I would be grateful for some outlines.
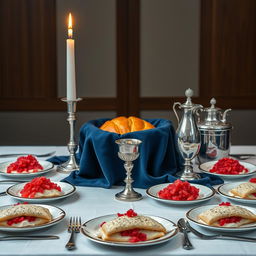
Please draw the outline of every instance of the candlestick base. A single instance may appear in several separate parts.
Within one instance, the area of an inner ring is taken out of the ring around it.
[[[79,170],[79,166],[76,162],[75,156],[70,156],[69,160],[62,164],[57,167],[57,171],[61,173],[69,173],[76,170]]]
[[[79,165],[76,163],[75,154],[77,150],[77,144],[75,140],[75,127],[76,115],[75,117],[76,110],[76,106],[77,102],[82,100],[82,98],[78,98],[73,100],[65,99],[67,98],[62,98],[61,100],[67,103],[67,108],[68,116],[67,121],[69,122],[70,130],[70,139],[68,144],[69,158],[66,162],[62,164],[57,167],[57,171],[63,173],[69,173],[76,170],[79,170]]]

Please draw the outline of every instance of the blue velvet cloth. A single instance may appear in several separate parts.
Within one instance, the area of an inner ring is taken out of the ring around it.
[[[143,131],[128,133],[121,135],[114,133],[104,131],[98,128],[108,119],[100,119],[90,121],[82,126],[80,131],[79,152],[77,155],[77,160],[80,165],[80,170],[72,172],[64,181],[80,186],[87,186],[109,188],[114,185],[122,185],[125,178],[124,162],[118,156],[118,146],[114,141],[121,138],[134,138],[142,141],[139,147],[140,157],[133,162],[134,166],[132,172],[132,176],[134,180],[133,186],[137,188],[147,188],[153,185],[169,182],[173,182],[176,178],[175,173],[181,169],[183,161],[177,149],[176,135],[173,127],[171,121],[163,119],[148,119],[156,128]],[[206,175],[204,174],[202,178],[194,183],[204,184],[209,186],[224,183],[221,179],[213,175]],[[56,164],[60,164],[68,159],[65,157],[53,157],[48,160]]]

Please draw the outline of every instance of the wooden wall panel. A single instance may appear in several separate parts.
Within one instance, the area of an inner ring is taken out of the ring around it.
[[[200,86],[201,90],[200,96],[212,96],[232,99],[235,106],[240,102],[248,100],[246,104],[247,108],[256,108],[256,103],[251,102],[256,99],[256,78],[255,74],[256,60],[256,0],[203,0],[201,3],[201,22],[202,26],[201,35],[201,82]]]
[[[57,93],[56,80],[56,32],[55,9],[55,1],[49,0],[1,0],[0,5],[0,29],[1,33],[0,48],[0,99],[33,99],[56,98]]]
[[[125,115],[127,116],[132,115],[139,116],[139,90],[140,76],[139,78],[140,70],[140,19],[140,1],[136,0],[117,0],[116,12],[117,22],[117,108],[117,115]]]

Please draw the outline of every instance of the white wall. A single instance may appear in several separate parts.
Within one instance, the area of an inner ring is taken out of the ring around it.
[[[141,0],[141,63],[140,67],[141,71],[141,95],[146,97],[163,96],[183,96],[185,89],[189,87],[193,89],[196,95],[198,94],[199,74],[199,54],[200,0]]]

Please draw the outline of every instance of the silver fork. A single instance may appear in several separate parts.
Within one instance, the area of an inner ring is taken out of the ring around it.
[[[76,247],[74,239],[74,233],[80,233],[81,225],[81,217],[70,217],[70,220],[68,228],[68,232],[71,233],[70,238],[65,247],[69,250],[72,250],[76,248]]]
[[[186,224],[186,225],[191,232],[200,238],[204,240],[221,239],[237,240],[242,241],[252,242],[256,242],[256,238],[252,238],[239,236],[235,235],[226,235],[222,234],[210,235],[206,235],[198,231],[191,227],[188,221],[184,219]]]
[[[32,155],[36,157],[47,157],[52,155],[56,153],[56,151],[52,151],[52,152],[41,154],[25,153],[16,153],[4,154],[0,154],[0,158],[11,157],[19,156],[28,155]]]
[[[188,232],[190,231],[187,227],[185,221],[184,223],[184,218],[180,218],[182,219],[179,219],[177,225],[178,223],[178,227],[180,231],[181,232],[182,232],[184,236],[183,243],[183,248],[187,250],[189,250],[193,249],[193,246],[190,241],[188,236]]]

